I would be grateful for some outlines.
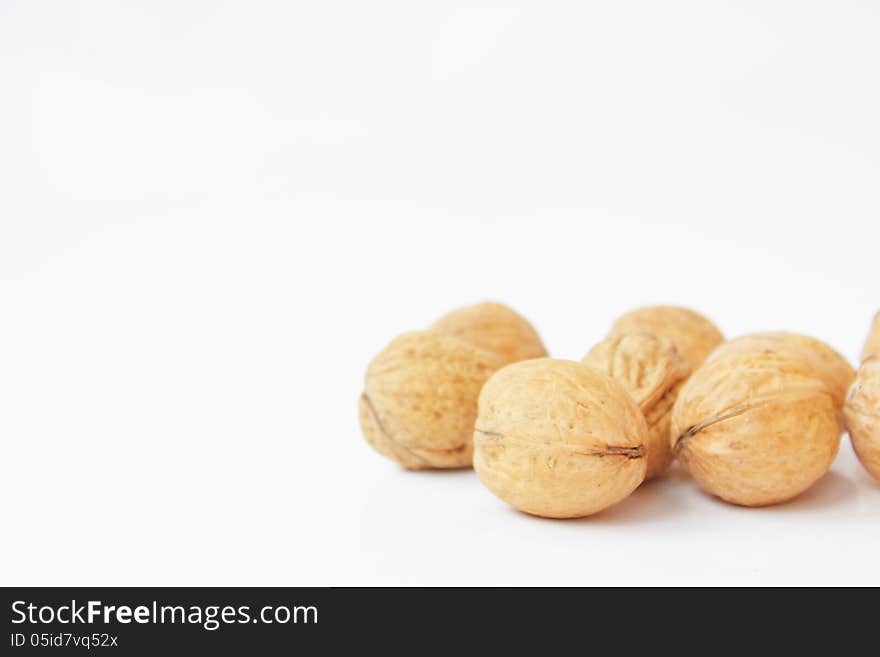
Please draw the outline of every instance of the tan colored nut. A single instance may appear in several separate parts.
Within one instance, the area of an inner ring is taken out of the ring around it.
[[[611,334],[624,333],[650,333],[670,339],[684,358],[696,369],[712,350],[724,341],[723,335],[711,320],[700,314],[687,308],[671,306],[656,306],[636,309],[621,316],[612,327]]]
[[[861,463],[874,478],[880,480],[880,313],[875,319],[863,352],[864,361],[859,369],[855,380],[849,390],[844,409],[845,422],[855,451]]]
[[[479,392],[490,375],[503,365],[497,355],[438,332],[413,332],[404,334],[393,341],[374,358],[367,370],[364,390],[359,403],[361,428],[367,441],[375,450],[409,469],[454,468],[470,466],[472,461],[472,437]]]
[[[844,409],[845,420],[854,449],[861,463],[874,478],[880,480],[880,357],[875,356],[869,358],[863,363],[851,388]]]
[[[480,395],[478,416],[474,438],[474,467],[482,482],[499,497],[523,512],[551,518],[581,517],[595,513],[624,499],[642,482],[646,471],[645,446],[647,435],[645,420],[635,403],[619,384],[596,370],[576,362],[548,358],[523,361],[503,368],[490,378]]]
[[[648,433],[646,448],[647,470],[645,480],[663,473],[672,461],[672,452],[669,438],[672,407],[682,386],[691,373],[691,367],[678,352],[672,342],[664,337],[643,333],[631,333],[610,336],[592,348],[581,362],[593,367],[620,383],[638,404],[647,421]]]
[[[861,357],[863,361],[875,356],[880,357],[880,311],[875,315],[871,329],[865,343]]]
[[[728,355],[735,352],[753,353],[761,351],[770,354],[792,354],[802,357],[810,366],[816,375],[827,384],[838,409],[842,408],[849,387],[855,377],[855,371],[844,357],[828,345],[813,337],[787,332],[760,332],[739,337],[728,342],[722,352]]]
[[[522,360],[547,356],[547,351],[535,329],[526,319],[510,308],[502,304],[491,302],[486,302],[455,310],[445,315],[432,325],[431,329],[457,337],[477,347],[491,351],[499,355],[506,364]]]
[[[718,348],[684,385],[673,409],[671,435],[678,458],[703,489],[729,502],[747,506],[760,506],[783,502],[805,491],[827,471],[837,453],[841,431],[834,396],[829,385],[817,372],[816,366],[797,349],[790,348],[791,342],[777,342],[774,349],[759,337],[753,341],[743,337]]]

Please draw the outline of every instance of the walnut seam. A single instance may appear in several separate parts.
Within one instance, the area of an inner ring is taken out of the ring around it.
[[[546,441],[538,441],[523,439],[518,439],[502,433],[475,428],[475,432],[491,438],[498,441],[503,440],[508,440],[522,444],[538,446],[536,447],[551,445],[555,447],[566,448],[572,453],[580,455],[601,457],[610,456],[625,456],[631,459],[645,458],[645,444],[640,444],[634,447],[628,446],[606,445],[604,449],[583,451],[578,446],[566,443],[562,443]]]

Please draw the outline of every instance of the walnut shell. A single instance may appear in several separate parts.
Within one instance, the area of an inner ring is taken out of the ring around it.
[[[865,343],[861,357],[863,361],[875,356],[880,357],[880,312],[878,312],[874,318],[871,329]]]
[[[703,489],[729,502],[747,506],[762,506],[787,501],[807,489],[827,471],[837,453],[841,431],[832,387],[804,353],[803,342],[791,339],[767,340],[761,334],[731,341],[718,348],[684,385],[673,409],[671,435],[679,460]]]
[[[759,351],[777,354],[784,352],[802,357],[810,366],[815,374],[827,384],[838,409],[842,408],[849,387],[855,376],[855,371],[844,357],[828,345],[818,339],[800,334],[779,331],[777,332],[763,332],[750,334],[731,340],[725,345],[724,354],[729,354],[739,350],[749,354]]]
[[[844,408],[845,423],[854,449],[861,463],[874,478],[880,480],[880,312],[874,321],[863,351],[864,361],[858,371],[855,380],[849,390]]]
[[[481,481],[496,495],[521,511],[540,516],[555,518],[581,517],[595,513],[625,498],[642,482],[646,469],[645,448],[648,426],[635,403],[620,385],[600,372],[576,362],[546,358],[524,361],[506,366],[491,377],[480,394],[478,416],[474,437],[474,467]]]
[[[648,430],[646,449],[647,470],[645,480],[663,473],[672,461],[672,451],[669,438],[671,414],[674,403],[681,388],[691,373],[691,367],[679,353],[671,341],[660,336],[644,333],[611,335],[592,348],[581,361],[619,382],[636,402],[646,419]]]
[[[491,351],[499,355],[506,364],[522,360],[547,356],[547,351],[535,329],[526,319],[507,306],[492,302],[485,302],[452,311],[439,319],[431,326],[431,330],[439,331],[461,339],[477,347]]]
[[[672,341],[682,356],[695,368],[707,357],[712,350],[724,341],[723,335],[713,322],[704,316],[687,308],[672,306],[641,307],[623,315],[612,325],[611,334],[626,333],[649,333],[665,337]]]
[[[853,447],[861,463],[874,478],[880,480],[880,357],[869,358],[863,363],[851,388],[844,409],[845,420]]]
[[[414,332],[404,334],[394,340],[373,359],[367,370],[364,390],[359,403],[361,428],[367,441],[375,450],[409,469],[454,468],[470,466],[472,461],[472,437],[479,392],[489,376],[503,365],[498,356],[441,333],[433,332]]]

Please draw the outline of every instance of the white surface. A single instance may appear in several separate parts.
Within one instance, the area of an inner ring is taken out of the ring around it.
[[[471,472],[408,474],[369,451],[357,428],[356,402],[367,360],[399,331],[423,326],[450,308],[488,298],[508,302],[534,321],[555,356],[578,358],[630,307],[655,302],[686,303],[711,315],[728,335],[778,327],[815,334],[855,359],[880,296],[880,86],[880,13],[872,3],[716,2],[469,2],[433,3],[141,3],[4,2],[0,8],[0,509],[0,584],[41,584],[880,584],[880,486],[863,474],[846,440],[830,475],[794,503],[758,511],[730,507],[701,494],[683,474],[647,485],[618,507],[592,519],[555,523],[518,515],[486,491]]]

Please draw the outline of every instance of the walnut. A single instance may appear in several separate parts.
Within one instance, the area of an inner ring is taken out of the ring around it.
[[[839,420],[839,386],[852,370],[845,360],[830,348],[815,339],[788,333],[761,333],[738,338],[720,346],[683,386],[673,410],[671,436],[678,458],[702,488],[732,503],[748,506],[761,506],[785,501],[806,490],[828,470],[838,450],[841,427]]]
[[[612,327],[611,334],[624,333],[649,333],[665,337],[672,341],[680,353],[690,364],[693,369],[699,366],[712,350],[724,341],[723,335],[711,320],[696,312],[687,308],[670,306],[656,306],[636,309],[621,316]]]
[[[636,404],[620,385],[600,372],[577,362],[545,358],[524,361],[504,367],[491,377],[481,392],[474,439],[474,467],[482,482],[495,494],[521,511],[545,517],[566,518],[590,515],[622,500],[642,482],[646,469],[647,425]]]
[[[863,351],[863,362],[857,373],[856,378],[849,390],[844,408],[845,421],[853,447],[861,463],[874,478],[880,480],[880,313],[875,318]]]
[[[744,351],[748,353],[759,351],[776,354],[783,352],[796,354],[804,359],[810,366],[815,374],[826,383],[833,397],[835,405],[838,409],[842,408],[848,388],[852,382],[855,375],[853,368],[845,358],[825,343],[813,337],[787,332],[778,331],[749,334],[730,341],[725,346],[725,353],[731,353],[735,351]]]
[[[375,450],[409,469],[454,468],[470,466],[472,459],[472,437],[479,392],[488,377],[504,364],[499,356],[442,333],[427,331],[407,333],[395,339],[372,360],[367,371],[364,391],[360,399],[360,423],[367,441]]]
[[[645,478],[649,479],[664,472],[673,458],[669,436],[672,407],[682,386],[691,373],[691,367],[679,353],[671,341],[663,337],[645,333],[631,333],[611,335],[591,349],[581,362],[597,369],[621,384],[637,403],[647,421],[648,433],[646,447],[647,472]]]
[[[531,324],[523,317],[507,306],[492,302],[485,302],[475,305],[466,307],[450,312],[432,325],[431,330],[440,331],[459,338],[477,347],[491,351],[499,355],[506,364],[522,360],[547,356],[547,352],[539,336]]]
[[[874,318],[872,326],[864,346],[861,358],[864,361],[872,357],[880,356],[880,312],[878,312]]]

